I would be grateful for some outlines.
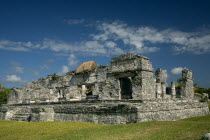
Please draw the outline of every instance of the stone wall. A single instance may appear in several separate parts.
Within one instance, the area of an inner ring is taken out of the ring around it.
[[[191,98],[191,100],[194,96],[193,80],[192,71],[187,69],[185,69],[182,71],[181,86],[181,97],[184,98]]]
[[[56,104],[55,103],[49,104],[35,104],[25,105],[21,104],[17,105],[4,105],[0,107],[0,119],[24,121],[30,121],[34,122],[45,121],[69,121],[86,122],[102,124],[120,124],[135,123],[147,121],[168,121],[181,119],[190,117],[206,115],[209,114],[209,109],[207,103],[200,102],[193,100],[175,100],[157,99],[152,100],[146,100],[142,101],[138,100],[130,102],[126,101],[103,101],[81,102],[62,103]]]
[[[121,124],[148,121],[152,121],[175,120],[190,117],[209,114],[207,103],[200,103],[194,100],[193,82],[192,71],[186,69],[182,70],[181,87],[176,89],[176,85],[173,81],[170,86],[166,91],[167,83],[167,71],[159,68],[155,73],[155,78],[153,68],[149,58],[139,55],[127,53],[111,59],[111,63],[110,66],[98,66],[90,71],[85,71],[78,73],[74,71],[69,72],[62,76],[55,76],[50,75],[46,78],[41,78],[36,81],[27,84],[21,89],[13,89],[12,93],[8,95],[8,105],[3,105],[0,109],[0,119],[26,121],[77,121],[107,124]]]
[[[8,104],[25,103],[55,102],[64,101],[87,100],[90,96],[94,96],[101,100],[117,100],[121,99],[136,100],[142,100],[158,98],[182,98],[193,99],[193,88],[192,71],[185,69],[182,73],[182,81],[180,90],[176,93],[175,83],[173,84],[171,90],[170,95],[166,94],[167,80],[167,71],[159,68],[155,73],[156,77],[154,77],[154,72],[152,64],[148,58],[144,56],[133,54],[128,53],[112,58],[110,66],[98,66],[93,70],[86,72],[81,73],[77,73],[74,71],[69,72],[62,76],[56,76],[56,78],[50,75],[46,78],[41,78],[36,81],[27,84],[21,89],[13,89],[12,93],[8,97]]]

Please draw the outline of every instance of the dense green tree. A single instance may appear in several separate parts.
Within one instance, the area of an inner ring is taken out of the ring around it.
[[[9,89],[5,89],[4,91],[0,91],[0,106],[2,104],[6,104],[7,102],[7,95],[12,91]]]

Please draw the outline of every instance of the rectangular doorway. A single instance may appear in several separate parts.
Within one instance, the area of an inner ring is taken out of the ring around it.
[[[121,94],[120,92],[121,96],[121,99],[132,99],[132,85],[131,78],[127,77],[125,78],[119,78],[120,84]]]

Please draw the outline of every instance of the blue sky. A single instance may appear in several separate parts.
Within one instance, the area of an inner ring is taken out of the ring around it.
[[[51,74],[56,73],[61,75],[70,70],[75,70],[80,63],[87,61],[94,60],[100,65],[108,65],[111,57],[117,56],[124,53],[135,53],[149,57],[153,65],[154,69],[160,68],[168,70],[168,82],[175,81],[180,77],[180,71],[184,68],[188,68],[193,70],[195,82],[200,86],[205,87],[210,87],[210,67],[209,63],[210,57],[210,2],[205,0],[201,1],[185,0],[175,1],[151,0],[129,0],[125,1],[121,0],[99,0],[95,1],[91,0],[63,1],[65,0],[53,1],[44,1],[34,0],[22,1],[0,0],[0,83],[2,83],[7,87],[21,87],[26,83]]]

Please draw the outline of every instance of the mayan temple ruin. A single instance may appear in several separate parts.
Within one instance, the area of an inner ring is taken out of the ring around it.
[[[209,109],[207,103],[194,99],[193,80],[192,71],[187,69],[182,70],[181,85],[178,90],[175,82],[171,82],[171,84],[167,86],[167,71],[159,68],[155,72],[150,61],[147,57],[130,53],[121,55],[121,56],[112,58],[109,66],[99,66],[93,61],[85,62],[78,67],[75,71],[71,71],[62,76],[50,75],[46,78],[42,78],[27,84],[21,89],[13,89],[12,93],[9,94],[7,104],[0,106],[0,120],[31,121],[31,122],[48,121],[74,121],[95,123],[104,124],[118,124],[137,123],[147,121],[164,121],[177,120],[190,117],[206,115],[209,114]]]

